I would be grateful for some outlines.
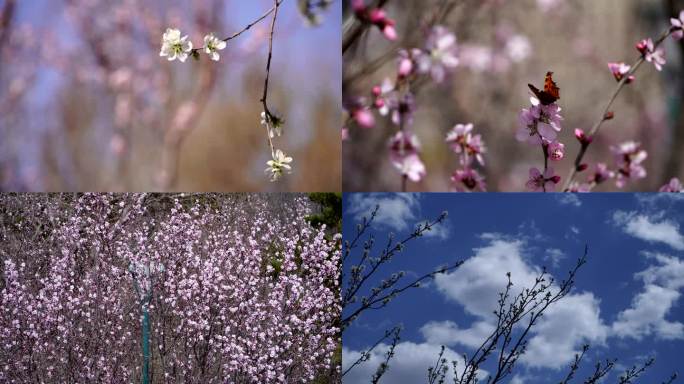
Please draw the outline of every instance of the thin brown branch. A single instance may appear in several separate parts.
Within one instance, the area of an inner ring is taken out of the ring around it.
[[[268,91],[270,75],[270,71],[272,58],[273,44],[273,40],[275,29],[276,21],[280,4],[284,0],[274,0],[274,11],[271,26],[269,38],[269,47],[266,70],[266,76],[265,76],[263,92],[261,100],[260,100],[263,105],[264,112],[267,119],[273,119],[267,103]],[[275,151],[271,135],[268,126],[266,128],[267,132],[267,136],[272,155],[275,156]]]
[[[608,102],[602,110],[601,116],[599,118],[592,127],[588,134],[588,137],[594,137],[598,132],[602,126],[603,122],[607,120],[607,115],[614,102],[621,91],[627,83],[629,77],[633,75],[643,63],[645,60],[645,54],[642,54],[634,63],[631,67],[629,72],[619,81]],[[584,156],[591,143],[586,144],[581,146],[573,166],[565,179],[562,190],[567,191],[578,171]],[[669,36],[672,31],[669,27],[654,43],[654,50]]]

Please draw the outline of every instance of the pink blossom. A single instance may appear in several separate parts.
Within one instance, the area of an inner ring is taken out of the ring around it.
[[[414,68],[413,61],[409,55],[407,51],[403,49],[399,51],[398,70],[397,72],[399,77],[406,77],[412,73]]]
[[[666,185],[662,186],[659,190],[661,192],[667,192],[684,193],[684,187],[681,182],[678,178],[672,178]],[[681,18],[681,13],[680,16]]]
[[[394,27],[395,23],[392,19],[388,18],[385,11],[379,8],[374,9],[370,10],[368,18],[370,22],[379,28],[382,32],[385,37],[389,40],[396,40],[397,36],[396,31]]]
[[[614,62],[609,62],[608,65],[609,69],[615,78],[618,82],[622,80],[630,71],[631,67],[623,62],[618,63]],[[624,83],[628,84],[635,80],[635,75],[629,75]]]
[[[421,148],[420,143],[416,135],[405,131],[399,131],[391,138],[390,143],[390,148],[392,156],[404,156],[410,154],[415,154],[419,153]]]
[[[453,185],[454,190],[460,192],[473,191],[477,189],[483,192],[486,192],[486,185],[483,177],[475,169],[468,168],[456,170],[453,174],[451,178]]]
[[[609,169],[605,163],[597,163],[595,167],[594,174],[589,177],[589,181],[594,183],[599,184],[614,177],[615,177],[615,173]]]
[[[473,123],[467,124],[456,124],[447,134],[446,141],[455,153],[464,155],[461,163],[465,166],[469,165],[471,157],[473,157],[482,165],[484,165],[484,161],[483,154],[486,150],[480,134],[472,135]]]
[[[398,98],[394,83],[389,78],[385,78],[381,85],[373,87],[373,94],[375,97],[374,106],[383,117],[389,114],[391,110],[398,108]]]
[[[611,151],[613,152],[618,169],[617,168],[616,186],[620,188],[624,187],[629,180],[641,179],[646,177],[646,170],[641,164],[647,157],[647,152],[641,148],[640,142],[628,141],[615,146],[611,146]]]
[[[579,128],[575,128],[574,134],[577,139],[583,146],[587,146],[588,145],[592,142],[593,138],[591,136],[587,136],[583,130]]]
[[[389,40],[396,40],[397,36],[396,30],[394,26],[395,25],[395,21],[387,16],[385,11],[380,8],[373,8],[371,9],[366,5],[364,0],[352,0],[352,9],[358,19],[364,22],[372,24],[379,28],[384,36]]]
[[[516,133],[516,140],[523,142],[527,142],[532,145],[541,145],[543,140],[550,142],[554,141],[557,136],[557,132],[561,131],[561,122],[563,119],[560,114],[561,108],[555,103],[548,105],[542,105],[537,98],[531,97],[532,107],[522,110],[519,115],[519,127]]]
[[[564,144],[557,141],[554,141],[549,144],[547,148],[548,154],[548,158],[554,161],[559,161],[563,159],[564,155]]]
[[[648,47],[648,43],[650,39],[642,39],[644,40],[640,40],[636,45],[636,49],[643,55],[644,55],[649,51]]]
[[[637,45],[637,50],[643,54],[646,61],[653,63],[657,70],[660,71],[662,70],[662,66],[666,63],[665,56],[665,51],[661,48],[655,48],[652,39],[648,38],[639,42]]]
[[[414,182],[419,182],[426,174],[426,169],[424,164],[421,160],[418,154],[410,154],[403,157],[395,157],[392,162],[395,168],[400,171],[401,174],[405,176],[410,180]]]
[[[370,108],[366,105],[366,99],[361,97],[351,101],[347,107],[349,111],[350,117],[360,126],[364,128],[371,128],[375,126],[375,118]]]
[[[645,59],[649,62],[653,63],[655,67],[658,71],[662,71],[662,66],[666,65],[665,52],[662,48],[659,48],[654,51],[646,54]]]
[[[394,167],[403,175],[408,177],[411,181],[416,182],[420,181],[426,174],[426,169],[420,158],[420,144],[416,135],[402,131],[398,131],[390,141],[390,159]]]
[[[679,14],[678,18],[670,18],[672,30],[671,36],[672,34],[673,39],[677,40],[681,40],[684,36],[684,30],[683,32],[684,22],[684,10],[679,13]]]
[[[457,54],[456,36],[443,26],[434,26],[431,31],[426,42],[426,53],[416,59],[419,64],[419,71],[422,73],[429,73],[435,82],[440,83],[444,80],[447,71],[452,69],[459,65],[459,61]]]
[[[526,186],[529,190],[537,192],[542,191],[546,192],[554,190],[556,186],[560,181],[560,176],[554,175],[554,170],[550,167],[542,174],[540,170],[535,167],[531,167],[529,171],[529,179],[526,184]]]

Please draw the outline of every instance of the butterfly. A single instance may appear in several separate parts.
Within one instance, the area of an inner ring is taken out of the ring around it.
[[[530,83],[528,85],[530,89],[543,105],[549,105],[555,102],[560,99],[559,93],[559,89],[555,83],[552,78],[553,72],[548,71],[545,77],[544,86],[543,92]]]

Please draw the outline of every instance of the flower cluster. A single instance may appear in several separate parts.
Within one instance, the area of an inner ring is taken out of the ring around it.
[[[187,35],[181,37],[180,30],[172,28],[167,28],[162,38],[162,45],[160,53],[160,57],[167,57],[168,61],[173,61],[177,59],[183,63],[190,55],[198,59],[197,49],[193,49],[193,43],[189,41]],[[226,41],[218,39],[212,32],[204,37],[204,45],[201,49],[214,61],[219,61],[220,57],[218,51],[225,49],[227,45]]]
[[[652,39],[648,38],[640,41],[636,46],[637,50],[642,54],[645,60],[651,63],[655,66],[656,70],[661,71],[666,62],[665,57],[665,50],[659,47],[656,48]]]
[[[399,131],[391,139],[389,143],[390,153],[390,159],[393,166],[400,172],[402,176],[414,182],[420,181],[426,175],[426,170],[424,165],[420,158],[420,144],[416,135],[403,131]]]
[[[535,192],[539,192],[541,191],[545,192],[554,191],[561,178],[557,175],[555,175],[553,167],[547,167],[543,173],[536,167],[532,167],[529,171],[529,177],[526,183],[527,190],[528,189]]]
[[[315,208],[306,197],[291,195],[224,195],[86,194],[74,197],[29,195],[3,196],[0,258],[2,262],[0,296],[0,382],[140,382],[142,355],[140,351],[141,325],[141,298],[136,291],[136,284],[146,295],[144,305],[150,316],[150,341],[155,363],[150,365],[151,375],[165,382],[240,383],[250,382],[271,383],[312,382],[318,374],[337,369],[332,358],[339,345],[340,298],[339,294],[340,252],[338,238],[309,225],[305,219]]]
[[[444,80],[447,71],[452,69],[458,66],[459,62],[457,55],[457,40],[455,35],[442,26],[435,26],[432,30],[428,37],[424,51],[415,51],[419,54],[414,55],[414,60],[417,61],[419,73],[429,73],[435,82],[440,83]]]
[[[395,28],[395,21],[387,16],[385,11],[380,8],[372,8],[366,5],[364,0],[352,0],[352,8],[357,18],[363,22],[372,24],[378,28],[388,40],[394,40],[398,37]]]
[[[582,183],[574,182],[569,186],[568,190],[572,192],[589,192],[597,186],[611,179],[615,179],[615,184],[618,188],[622,188],[631,180],[637,180],[646,177],[646,171],[642,163],[647,157],[647,152],[641,148],[639,143],[631,141],[627,141],[618,145],[611,146],[610,149],[613,154],[615,166],[613,170],[605,163],[597,163],[587,177],[586,182]],[[581,164],[578,171],[584,171],[590,167],[586,164]]]
[[[485,165],[483,155],[486,149],[480,134],[472,134],[473,124],[457,124],[447,134],[446,141],[452,151],[459,155],[459,163],[462,168],[458,169],[452,174],[451,180],[454,189],[459,192],[476,190],[486,191],[486,186],[483,178],[472,166],[475,161],[481,165]]]
[[[281,149],[275,149],[273,146],[273,139],[282,135],[283,131],[284,120],[280,115],[275,112],[269,111],[265,111],[261,113],[261,124],[266,127],[269,140],[272,150],[272,159],[267,162],[268,169],[266,167],[265,173],[270,176],[271,181],[275,182],[280,179],[283,175],[291,173],[292,169],[290,164],[293,160],[292,157],[287,156]]]
[[[420,181],[426,174],[426,169],[420,158],[418,137],[410,131],[416,106],[415,97],[411,89],[413,83],[421,76],[429,76],[435,83],[443,82],[447,72],[458,65],[456,37],[443,26],[434,26],[427,37],[425,48],[402,49],[398,51],[396,74],[394,80],[387,78],[380,84],[373,86],[369,98],[363,97],[352,98],[345,103],[348,120],[364,128],[375,127],[376,121],[373,111],[377,112],[380,116],[387,117],[398,127],[398,131],[390,140],[390,161],[402,176],[414,182]],[[348,129],[343,126],[343,139],[348,137]],[[361,1],[356,3],[359,7],[363,5]],[[474,146],[481,145],[473,141]],[[371,12],[364,8],[366,12]],[[476,140],[480,140],[478,135]]]
[[[641,148],[640,142],[628,141],[618,145],[609,147],[614,156],[617,169],[616,172],[616,186],[620,188],[624,187],[629,180],[636,179],[641,179],[646,177],[646,171],[642,164],[642,163],[647,157],[647,152]]]
[[[535,146],[548,146],[552,143],[557,143],[556,137],[561,130],[561,122],[563,119],[560,113],[561,109],[556,102],[547,105],[543,105],[535,96],[530,97],[531,107],[522,109],[518,117],[519,123],[519,127],[516,133],[516,140]]]
[[[530,145],[540,147],[544,156],[544,172],[539,171],[536,167],[531,168],[529,172],[529,179],[526,185],[528,189],[535,191],[542,190],[542,191],[553,190],[560,181],[560,176],[553,175],[553,168],[548,166],[548,160],[555,161],[561,161],[564,157],[565,145],[557,140],[558,132],[561,132],[561,122],[563,118],[560,113],[561,109],[555,101],[544,105],[536,96],[530,96],[531,107],[522,109],[518,117],[519,125],[516,135],[516,139],[522,142],[526,142]]]

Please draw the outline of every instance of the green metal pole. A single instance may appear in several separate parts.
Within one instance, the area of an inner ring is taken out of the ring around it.
[[[149,341],[149,315],[147,305],[143,305],[142,312],[143,310],[142,329],[142,340],[143,356],[144,360],[143,363],[142,376],[141,380],[142,384],[150,384],[149,373],[149,362],[150,358]]]
[[[150,332],[149,327],[149,318],[148,307],[151,297],[151,291],[145,297],[141,299],[142,323],[142,338],[143,360],[143,364],[141,376],[141,384],[150,384],[149,369],[150,352],[149,345],[149,336]],[[128,267],[131,272],[136,293],[137,293],[140,298],[143,294],[140,289],[134,269],[132,265]]]

